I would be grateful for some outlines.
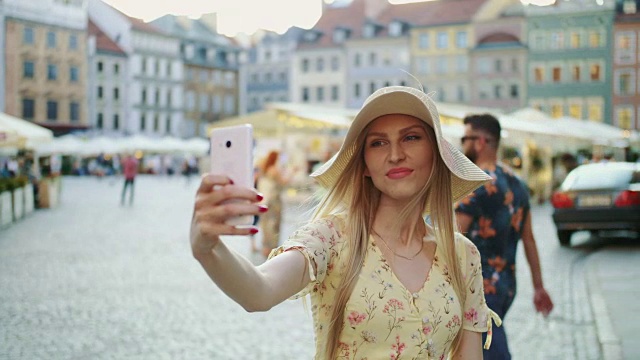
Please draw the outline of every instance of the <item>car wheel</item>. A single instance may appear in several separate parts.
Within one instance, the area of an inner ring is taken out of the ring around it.
[[[568,230],[558,230],[557,233],[558,239],[560,243],[561,246],[570,246],[571,234],[572,236],[572,231]]]

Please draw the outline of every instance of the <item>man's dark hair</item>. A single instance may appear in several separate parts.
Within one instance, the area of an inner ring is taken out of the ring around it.
[[[473,130],[478,131],[482,131],[488,134],[495,141],[497,149],[500,141],[501,126],[497,118],[490,114],[479,114],[475,115],[468,115],[462,120],[465,125],[469,124]]]

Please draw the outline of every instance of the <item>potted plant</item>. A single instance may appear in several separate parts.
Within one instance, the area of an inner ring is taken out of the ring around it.
[[[16,221],[20,219],[24,216],[24,187],[26,182],[29,182],[23,177],[18,177],[11,179],[12,197],[13,216],[13,220]]]
[[[13,221],[12,198],[12,193],[10,189],[10,184],[11,179],[5,178],[0,180],[0,227],[5,227],[9,225]]]

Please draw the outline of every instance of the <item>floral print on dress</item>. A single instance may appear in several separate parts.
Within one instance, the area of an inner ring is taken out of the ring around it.
[[[456,334],[463,329],[478,332],[486,332],[490,328],[490,311],[485,303],[480,255],[475,245],[462,235],[456,233],[456,247],[464,275],[466,289],[466,303],[461,305],[454,292],[447,264],[443,263],[444,256],[438,244],[432,265],[422,289],[414,293],[407,290],[394,274],[372,237],[370,237],[364,262],[356,284],[346,306],[337,359],[446,359]],[[295,232],[281,247],[273,251],[271,256],[276,256],[282,252],[296,250],[302,252],[309,264],[312,282],[292,299],[309,294],[316,338],[316,359],[325,359],[324,346],[327,337],[332,305],[346,265],[348,250],[344,237],[345,219],[337,216],[313,222]]]

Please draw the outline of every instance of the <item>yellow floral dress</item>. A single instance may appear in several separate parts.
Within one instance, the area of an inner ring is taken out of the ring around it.
[[[410,293],[396,277],[375,243],[374,238],[370,237],[366,257],[356,285],[346,307],[340,341],[339,359],[446,359],[453,340],[461,328],[476,332],[491,332],[491,318],[501,322],[486,305],[483,292],[483,281],[479,254],[475,246],[462,235],[457,234],[457,247],[459,260],[463,262],[467,298],[463,308],[453,290],[446,265],[442,261],[441,245],[437,247],[432,267],[421,291]],[[285,251],[295,249],[300,251],[309,263],[311,283],[292,298],[296,299],[310,294],[315,335],[316,353],[315,359],[325,359],[324,347],[336,290],[342,278],[348,254],[348,245],[343,236],[344,218],[334,217],[310,223],[295,232],[283,245],[272,252],[270,257],[276,256]]]

